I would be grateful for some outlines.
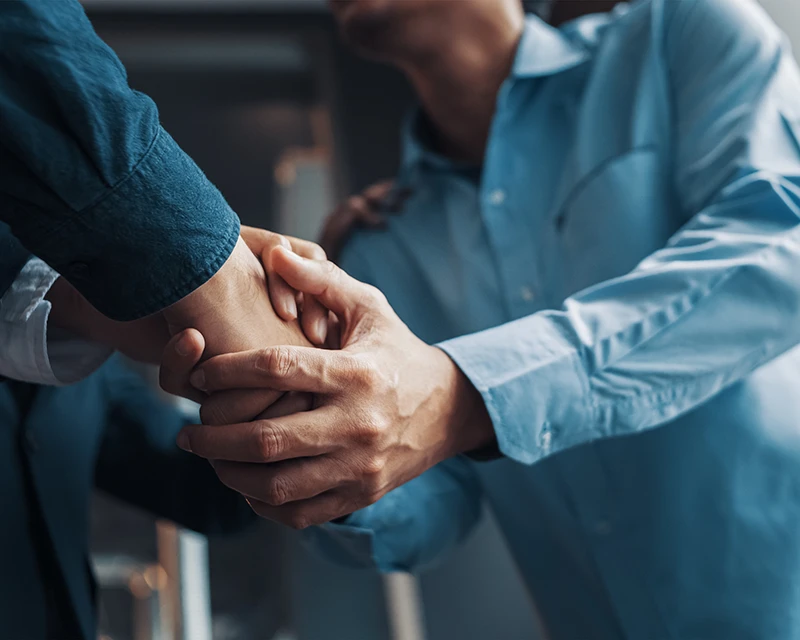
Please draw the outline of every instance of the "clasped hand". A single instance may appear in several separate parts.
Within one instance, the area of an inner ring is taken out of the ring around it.
[[[177,334],[166,348],[162,365],[162,385],[170,392],[187,395],[188,386],[201,393],[203,425],[187,426],[177,440],[182,448],[211,461],[222,483],[245,496],[258,515],[297,528],[328,522],[366,506],[446,458],[489,445],[495,437],[480,394],[444,352],[421,341],[400,320],[379,291],[352,278],[330,262],[305,258],[279,245],[262,256],[269,276],[303,295],[302,313],[311,308],[318,323],[323,307],[327,312],[326,349],[288,344],[217,355],[201,363],[205,346],[204,336],[192,328]],[[254,389],[284,395],[265,412]],[[275,303],[272,291],[275,310],[285,317],[287,307]]]

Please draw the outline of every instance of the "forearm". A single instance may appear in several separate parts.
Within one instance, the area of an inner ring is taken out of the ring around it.
[[[7,0],[0,3],[0,134],[0,215],[23,245],[70,281],[99,311],[118,320],[132,320],[162,310],[206,282],[227,259],[238,237],[238,220],[218,191],[161,127],[153,101],[129,87],[125,70],[112,51],[97,37],[77,0],[47,2],[32,0]]]
[[[800,183],[780,176],[752,174],[733,183],[721,198],[678,233],[664,249],[649,257],[634,272],[574,295],[561,311],[544,312],[485,332],[453,340],[442,345],[481,392],[495,427],[501,451],[520,462],[531,463],[562,450],[601,438],[630,434],[661,425],[690,410],[799,342],[800,328],[795,315],[800,302],[800,217]]]
[[[269,299],[266,278],[262,264],[240,239],[234,252],[218,273],[204,285],[165,311],[164,315],[172,332],[192,327],[202,333],[206,341],[205,357],[278,345],[310,346],[297,322],[286,322],[278,318]]]

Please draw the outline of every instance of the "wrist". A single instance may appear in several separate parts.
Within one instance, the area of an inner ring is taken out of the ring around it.
[[[213,318],[224,313],[226,309],[236,308],[243,296],[251,296],[255,299],[260,291],[266,290],[266,277],[262,266],[240,238],[230,256],[217,273],[194,291],[164,310],[164,314],[170,324],[179,329],[193,328],[206,323]]]
[[[445,411],[449,446],[448,457],[469,453],[490,447],[496,442],[494,428],[483,398],[477,389],[453,360],[442,350],[432,347],[438,353],[446,372],[446,404]]]
[[[48,318],[48,325],[68,332],[77,337],[88,340],[95,340],[99,326],[105,318],[102,314],[89,304],[87,300],[63,277],[58,277],[44,298],[51,303],[51,308]]]

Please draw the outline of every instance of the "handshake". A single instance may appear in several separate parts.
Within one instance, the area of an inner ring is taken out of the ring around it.
[[[221,482],[244,496],[258,515],[299,529],[337,519],[378,501],[383,495],[449,457],[489,446],[495,436],[481,396],[446,353],[421,341],[404,325],[378,290],[354,279],[326,259],[324,251],[315,244],[243,226],[240,241],[222,269],[195,292],[158,315],[131,323],[115,323],[93,311],[75,323],[76,300],[71,301],[73,312],[56,314],[56,309],[70,309],[69,304],[54,305],[53,323],[107,343],[140,360],[161,361],[160,380],[165,391],[200,402],[202,425],[187,426],[178,437],[178,446],[211,462]],[[54,295],[75,296],[74,292],[56,289]]]

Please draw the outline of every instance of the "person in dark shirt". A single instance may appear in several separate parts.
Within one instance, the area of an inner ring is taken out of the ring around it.
[[[0,504],[5,520],[0,532],[0,637],[18,640],[93,640],[96,636],[95,585],[89,558],[89,520],[92,489],[97,488],[162,517],[204,534],[227,534],[240,531],[256,518],[244,499],[219,483],[210,465],[179,450],[174,443],[176,433],[191,420],[161,398],[117,358],[113,358],[94,374],[69,388],[43,387],[15,381],[0,386]]]
[[[34,255],[60,276],[48,295],[53,308],[53,322],[77,333],[87,332],[83,321],[91,307],[114,321],[131,321],[149,317],[147,322],[113,325],[114,334],[103,331],[100,337],[115,346],[135,344],[137,351],[159,352],[169,335],[166,329],[202,325],[211,355],[272,343],[309,344],[297,324],[278,319],[268,299],[264,268],[241,239],[239,220],[223,197],[159,123],[158,111],[151,99],[129,87],[125,69],[111,49],[97,36],[78,1],[4,0],[0,5],[0,295],[10,288]]]

